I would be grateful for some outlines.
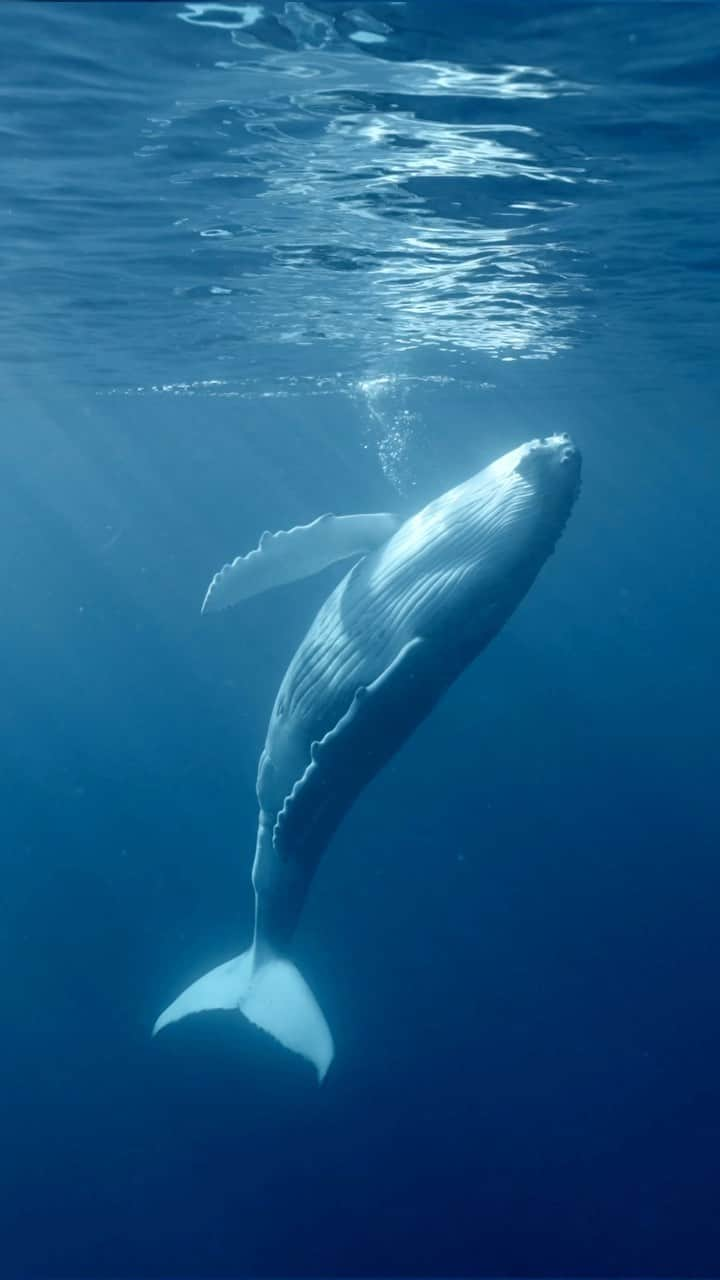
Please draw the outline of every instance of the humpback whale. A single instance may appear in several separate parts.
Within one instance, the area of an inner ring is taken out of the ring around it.
[[[563,531],[580,487],[580,454],[564,433],[524,443],[405,520],[388,513],[320,517],[310,524],[262,536],[258,548],[226,565],[213,578],[203,604],[204,614],[224,609],[264,590],[315,573],[334,562],[354,558],[352,566],[322,605],[288,666],[274,702],[257,774],[258,824],[252,879],[255,895],[255,926],[250,948],[196,980],[158,1018],[153,1033],[189,1014],[207,1010],[234,1010],[313,1064],[322,1081],[335,1054],[331,1033],[312,991],[289,956],[289,945],[317,865],[337,826],[361,792],[505,623],[530,587]]]

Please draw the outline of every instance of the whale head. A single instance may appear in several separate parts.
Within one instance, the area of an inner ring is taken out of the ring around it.
[[[581,459],[579,451],[567,434],[554,434],[541,439],[533,439],[502,456],[455,491],[453,506],[470,535],[464,545],[469,558],[481,571],[484,579],[499,582],[500,595],[505,595],[505,584],[512,594],[515,584],[533,577],[542,563],[552,551],[566,524],[580,488]]]
[[[568,494],[574,499],[579,485],[581,461],[579,452],[567,433],[560,433],[530,441],[514,452],[518,456],[514,468],[517,473],[530,479],[537,490]]]
[[[516,520],[523,525],[556,527],[556,537],[561,532],[572,508],[580,487],[581,463],[580,452],[567,434],[561,433],[531,440],[499,458],[476,477],[476,495],[480,510],[486,507],[488,516],[494,507],[496,516],[501,515],[511,524]]]
[[[456,580],[459,608],[464,598],[472,615],[478,609],[487,620],[487,635],[514,608],[555,546],[565,526],[579,490],[581,461],[579,452],[568,436],[558,434],[530,441],[510,451],[461,484],[437,498],[405,522],[367,565],[367,575],[387,590],[389,576],[406,574],[413,583],[419,575],[434,585],[426,594],[430,612],[451,589],[447,584]]]
[[[537,498],[542,501],[543,497],[550,499],[569,498],[571,506],[579,487],[581,463],[579,450],[565,432],[531,440],[510,451],[488,466],[480,475],[502,488],[512,489],[514,477],[522,477],[531,487]]]
[[[534,516],[539,528],[545,527],[554,544],[564,527],[579,492],[581,475],[581,454],[571,439],[565,432],[539,439],[535,439],[520,447],[514,466],[514,475],[529,487],[532,495]]]

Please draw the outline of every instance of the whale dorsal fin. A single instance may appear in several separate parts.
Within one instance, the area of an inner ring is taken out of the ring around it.
[[[441,690],[433,676],[434,667],[431,644],[417,636],[404,646],[385,670],[370,684],[357,689],[346,712],[321,740],[312,744],[310,760],[302,775],[295,783],[277,815],[273,832],[273,843],[282,858],[297,858],[307,861],[315,849],[323,847],[349,806],[367,783],[400,746],[433,706]]]
[[[367,553],[387,541],[401,524],[401,517],[390,513],[369,513],[343,516],[324,514],[309,524],[273,533],[264,532],[257,548],[225,565],[213,576],[202,606],[202,613],[219,611],[267,590],[317,573],[335,562]]]

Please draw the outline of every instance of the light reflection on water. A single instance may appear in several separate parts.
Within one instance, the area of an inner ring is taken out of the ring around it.
[[[536,125],[500,118],[504,104],[582,93],[585,89],[543,67],[508,65],[482,70],[434,60],[404,60],[398,47],[389,61],[348,42],[367,27],[379,46],[393,37],[392,27],[361,10],[345,11],[343,24],[304,5],[286,4],[273,15],[259,6],[190,4],[177,15],[195,27],[225,28],[236,53],[233,60],[216,59],[205,97],[183,101],[154,127],[167,149],[176,151],[183,136],[202,131],[206,146],[200,163],[170,175],[174,186],[214,185],[212,202],[202,200],[184,226],[191,236],[226,240],[216,279],[191,286],[194,296],[226,297],[224,322],[232,327],[234,315],[245,339],[270,338],[276,343],[349,343],[367,353],[432,346],[479,351],[503,358],[546,358],[570,345],[578,325],[585,284],[578,253],[562,240],[562,219],[589,176],[583,163],[553,154]],[[482,119],[448,119],[470,100],[479,102]],[[207,114],[212,98],[220,116],[209,130]],[[252,334],[245,325],[249,289],[252,294]],[[530,198],[535,186],[543,190],[542,201]]]
[[[4,145],[17,177],[0,207],[4,289],[0,341],[6,359],[53,380],[58,373],[99,390],[264,377],[268,388],[298,370],[318,378],[337,373],[356,383],[384,375],[449,373],[492,379],[494,362],[547,361],[613,334],[618,352],[651,344],[667,358],[696,362],[714,358],[717,328],[705,281],[716,264],[717,194],[714,119],[716,78],[709,54],[719,22],[713,9],[701,21],[688,7],[636,8],[630,28],[616,6],[488,5],[370,0],[364,5],[268,0],[265,4],[47,5],[36,8],[33,40],[26,38],[25,9],[8,2]]]

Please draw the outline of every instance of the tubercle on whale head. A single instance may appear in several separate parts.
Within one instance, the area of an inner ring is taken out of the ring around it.
[[[514,468],[515,472],[531,482],[536,488],[557,487],[566,492],[575,493],[579,487],[581,466],[581,454],[567,433],[557,433],[542,439],[538,438],[529,442],[517,451],[519,455]]]

